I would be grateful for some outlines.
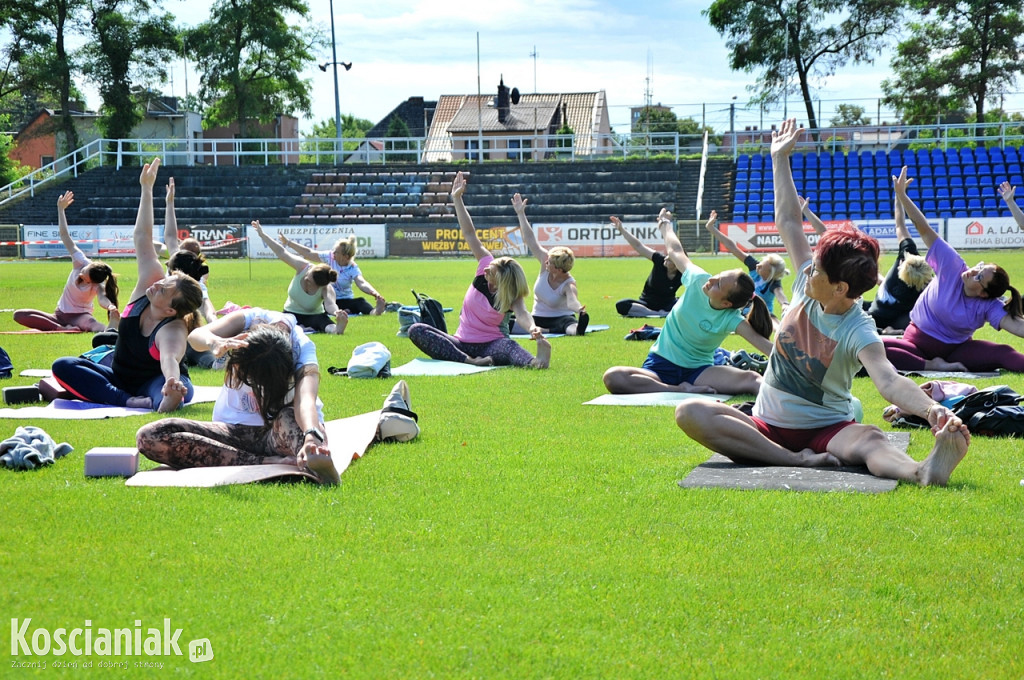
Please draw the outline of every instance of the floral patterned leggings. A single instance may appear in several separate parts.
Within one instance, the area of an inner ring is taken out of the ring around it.
[[[507,337],[484,343],[466,343],[428,324],[416,323],[409,328],[408,335],[413,344],[431,358],[462,363],[466,363],[467,358],[491,357],[497,366],[510,365],[520,367],[529,366],[535,357],[515,341]]]
[[[153,461],[169,465],[175,469],[232,465],[263,464],[265,458],[294,456],[304,441],[302,432],[295,420],[293,407],[288,406],[269,425],[257,426],[195,421],[181,418],[166,418],[144,425],[137,433],[138,451]]]

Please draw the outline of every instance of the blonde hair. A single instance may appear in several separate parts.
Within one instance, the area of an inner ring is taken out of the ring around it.
[[[789,270],[786,268],[784,259],[779,254],[770,254],[762,258],[761,262],[766,264],[771,267],[771,274],[768,280],[773,281],[779,281],[785,276],[790,274]]]
[[[551,266],[562,271],[567,273],[572,269],[575,259],[574,254],[570,248],[563,246],[557,246],[552,248],[548,252],[548,260]]]
[[[530,293],[525,273],[520,264],[511,257],[501,257],[493,260],[496,284],[494,309],[503,313],[509,312],[515,302],[526,297]]]
[[[347,238],[340,238],[336,241],[332,250],[334,253],[341,252],[341,254],[353,259],[356,257],[357,251],[357,239],[354,233]]]
[[[899,279],[909,286],[919,291],[924,289],[932,279],[934,275],[934,271],[927,263],[925,258],[919,255],[907,254],[900,266],[898,272]]]

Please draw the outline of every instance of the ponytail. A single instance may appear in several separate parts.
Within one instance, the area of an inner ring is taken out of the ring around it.
[[[754,295],[750,302],[750,309],[746,317],[747,321],[756,332],[767,339],[770,339],[774,326],[770,311],[764,301],[760,296]]]
[[[97,261],[93,261],[89,270],[89,279],[93,284],[104,283],[104,293],[113,305],[118,306],[118,297],[119,289],[115,275],[109,265],[103,262]]]
[[[107,278],[105,282],[105,295],[115,307],[119,307],[118,302],[118,298],[119,288],[116,274],[112,273]]]
[[[1009,300],[1004,303],[1004,308],[1011,317],[1018,318],[1024,317],[1024,309],[1022,309],[1022,299],[1018,290],[1012,286],[1008,286],[1011,295]]]

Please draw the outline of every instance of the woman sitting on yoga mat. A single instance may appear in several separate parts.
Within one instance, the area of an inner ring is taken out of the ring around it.
[[[320,375],[315,346],[290,315],[254,308],[234,312],[190,333],[189,342],[199,351],[209,351],[219,357],[227,356],[224,384],[215,403],[212,423],[179,418],[160,419],[143,427],[137,432],[137,446],[142,454],[155,461],[177,468],[283,463],[312,471],[324,484],[337,484],[339,480],[325,432],[322,404],[318,397]],[[405,383],[400,381],[386,402],[377,436],[407,442],[420,432],[408,409],[409,399]]]
[[[175,410],[191,397],[194,390],[182,361],[187,340],[185,317],[195,312],[202,302],[202,292],[197,282],[184,274],[165,275],[152,239],[153,221],[153,188],[160,162],[156,159],[143,167],[140,178],[141,196],[134,233],[134,240],[138,269],[138,282],[120,320],[112,365],[107,367],[81,357],[59,358],[52,366],[53,376],[62,387],[84,401],[136,408],[154,408],[161,412]]]
[[[573,336],[583,336],[590,320],[585,307],[579,302],[575,279],[569,273],[576,261],[571,249],[559,245],[547,250],[540,245],[526,216],[527,201],[517,192],[511,200],[517,216],[523,239],[533,256],[540,262],[541,268],[534,285],[534,303],[532,313],[534,323],[545,333],[558,333]],[[529,330],[516,323],[513,333],[526,334]],[[574,313],[580,314],[578,321]]]
[[[339,309],[351,314],[380,315],[385,311],[386,304],[385,299],[363,276],[361,270],[355,260],[358,250],[355,234],[337,240],[330,251],[317,251],[289,239],[283,234],[279,234],[279,240],[284,246],[292,249],[307,261],[326,264],[338,274],[337,280],[333,283],[333,291],[336,297],[336,302]],[[374,298],[376,304],[372,305],[364,298],[354,296],[352,288],[353,284],[361,290]]]
[[[478,260],[476,275],[466,293],[460,314],[459,325],[453,336],[427,324],[417,322],[408,329],[408,338],[430,358],[482,366],[507,365],[521,367],[548,368],[550,361],[551,346],[525,307],[524,298],[529,292],[525,274],[520,264],[510,257],[495,258],[481,243],[463,200],[467,182],[460,171],[453,182],[451,194],[463,237]],[[530,335],[537,343],[537,358],[508,336],[508,314],[514,311],[518,323],[529,329]]]
[[[851,227],[836,227],[825,232],[813,254],[803,231],[800,206],[789,160],[801,132],[794,119],[786,120],[772,135],[776,227],[797,270],[791,302],[780,323],[766,373],[750,417],[732,406],[707,400],[691,400],[676,407],[676,423],[693,440],[736,461],[800,467],[865,465],[873,475],[929,485],[945,485],[969,447],[970,435],[962,421],[923,392],[913,381],[898,374],[888,360],[872,319],[864,312],[858,297],[877,282],[878,241]],[[851,389],[853,378],[862,365],[883,397],[906,411],[926,419],[935,433],[935,444],[929,456],[919,463],[891,444],[880,428],[855,422]]]
[[[910,321],[902,338],[884,337],[887,358],[899,370],[986,371],[1001,369],[1024,373],[1024,355],[1009,345],[973,339],[973,333],[987,321],[993,328],[1024,338],[1024,312],[1020,294],[1010,283],[1008,273],[998,265],[981,262],[970,269],[957,252],[933,230],[924,215],[906,194],[910,181],[905,166],[895,181],[895,192],[928,248],[926,259],[935,271],[935,276],[921,294],[910,314]],[[1011,296],[1006,302],[1001,298],[1008,290]]]
[[[705,226],[709,233],[718,240],[721,245],[743,263],[755,285],[755,294],[763,300],[770,313],[774,316],[774,304],[777,297],[782,306],[788,304],[781,282],[783,277],[789,274],[783,258],[776,254],[768,254],[759,261],[749,254],[745,253],[736,246],[735,242],[719,230],[714,221],[709,220]]]
[[[664,327],[641,368],[622,366],[612,367],[605,372],[603,379],[608,391],[614,394],[660,392],[692,392],[734,394],[758,392],[762,377],[757,372],[726,365],[714,365],[714,352],[729,333],[737,333],[766,355],[771,351],[772,320],[767,306],[754,292],[754,283],[750,276],[738,269],[711,276],[688,258],[674,230],[671,213],[663,208],[657,222],[665,240],[668,257],[682,273],[683,295],[667,316]],[[745,319],[741,311],[747,304],[752,308]],[[717,219],[717,212],[711,211],[709,223]]]
[[[118,287],[116,276],[108,265],[98,260],[92,261],[81,250],[70,234],[65,211],[74,201],[74,194],[67,190],[57,200],[59,231],[61,240],[72,260],[72,270],[53,314],[31,309],[19,309],[14,312],[13,321],[26,327],[43,331],[72,330],[92,332],[100,332],[109,327],[116,328],[119,319],[118,306]],[[93,318],[93,302],[96,298],[107,313],[108,326]]]
[[[924,289],[933,278],[934,272],[923,257],[919,255],[917,247],[906,226],[905,211],[899,197],[894,195],[894,214],[896,234],[900,240],[897,258],[877,290],[873,300],[867,310],[868,314],[874,319],[878,330],[885,334],[900,334],[910,324],[910,313]]]
[[[259,221],[252,221],[251,224],[263,241],[278,258],[292,267],[296,272],[288,288],[288,295],[283,311],[296,317],[298,324],[312,332],[343,333],[348,321],[347,313],[338,309],[331,284],[337,280],[338,274],[326,264],[313,265],[300,257],[284,249],[282,245],[269,237],[263,230]],[[336,323],[331,321],[331,315],[336,317]]]
[[[652,268],[639,299],[623,299],[616,302],[616,310],[621,316],[633,317],[666,316],[676,303],[676,292],[681,285],[682,275],[672,260],[645,245],[623,226],[619,217],[611,216],[610,220],[624,238],[634,249],[637,253],[652,261]]]

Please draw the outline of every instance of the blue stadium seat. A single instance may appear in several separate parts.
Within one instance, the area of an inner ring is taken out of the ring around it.
[[[932,157],[929,149],[918,149],[916,153],[916,159],[917,165],[921,166],[932,165],[933,163]]]
[[[989,210],[985,210],[984,215],[986,217],[1000,217],[1001,215],[1000,211],[996,209]]]
[[[980,187],[976,186],[965,187],[965,196],[969,198],[980,197],[981,195],[980,191]]]
[[[838,178],[833,180],[833,191],[840,193],[845,193],[847,186],[846,182],[843,178]]]
[[[741,169],[746,170],[750,168],[750,155],[742,154],[737,157],[737,161],[736,165],[737,169]]]
[[[1019,151],[1017,147],[1004,147],[1003,152],[1007,163],[1012,163],[1019,162],[1020,158]]]
[[[829,179],[819,179],[819,189],[823,192],[832,192],[832,181]]]
[[[922,202],[921,208],[923,212],[927,215],[931,215],[935,214],[938,208],[936,202],[933,200],[927,200]]]
[[[959,210],[967,210],[967,201],[963,198],[957,198],[952,201],[952,208],[954,211]]]
[[[817,192],[818,188],[818,180],[808,180],[804,180],[803,187],[804,196],[813,192]]]
[[[963,183],[965,187],[979,187],[979,177],[980,176],[976,175],[963,176]],[[989,178],[991,173],[985,173],[984,177]]]
[[[994,198],[996,195],[995,187],[992,185],[986,185],[981,187],[981,196],[984,198]]]
[[[954,210],[952,216],[952,217],[957,218],[965,218],[969,217],[968,211],[965,209],[961,210]]]
[[[961,164],[974,163],[975,159],[974,151],[972,147],[963,147],[959,149],[959,153]]]
[[[868,201],[872,201],[876,200],[876,193],[874,189],[868,188],[863,188],[862,191],[862,196],[863,200]]]
[[[948,199],[952,197],[951,189],[948,187],[937,187],[935,191],[935,195],[937,199]]]
[[[937,188],[949,187],[949,178],[942,177],[935,178],[935,187]]]
[[[972,198],[968,200],[967,206],[968,210],[974,213],[979,213],[983,210],[982,205],[980,198]]]
[[[791,157],[791,167],[795,169],[800,168],[802,169],[807,167],[805,161],[805,153],[794,153]]]

